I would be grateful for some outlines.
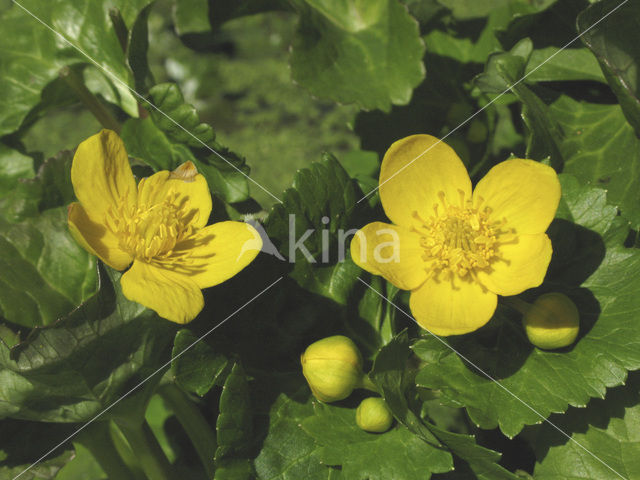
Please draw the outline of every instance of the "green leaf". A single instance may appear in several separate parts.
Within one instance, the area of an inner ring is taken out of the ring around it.
[[[536,12],[544,10],[557,1],[555,0],[536,0],[528,2],[524,0],[438,0],[439,3],[451,10],[454,17],[460,20],[465,20],[489,16],[494,10],[502,7],[522,4],[527,7],[527,12]]]
[[[253,462],[258,480],[298,480],[302,478],[312,480],[332,480],[336,478],[335,470],[323,465],[319,456],[319,448],[313,439],[299,426],[305,418],[314,415],[314,406],[316,402],[311,395],[309,389],[300,372],[291,374],[267,375],[259,379],[255,389],[252,388],[252,398],[260,399],[260,403],[256,406],[260,423],[266,429],[260,452]]]
[[[525,73],[527,82],[579,81],[587,80],[605,83],[603,74],[597,60],[587,48],[573,48],[561,49],[557,47],[547,47],[533,50],[526,66]]]
[[[57,207],[66,206],[76,198],[71,180],[71,167],[73,156],[73,152],[67,151],[61,151],[56,156],[48,159],[43,163],[38,170],[36,177],[25,182],[32,191],[36,192],[40,195],[38,206],[40,211]]]
[[[535,468],[535,478],[542,480],[553,480],[581,478],[626,478],[631,479],[640,477],[640,446],[637,439],[637,433],[640,428],[640,378],[636,373],[629,377],[627,385],[615,388],[607,393],[606,399],[593,399],[586,409],[570,409],[564,416],[552,416],[551,421],[563,431],[572,436],[569,442],[565,436],[549,425],[540,426],[530,433],[537,456],[537,462]]]
[[[420,38],[417,23],[397,0],[344,0],[339,2],[324,0],[299,0],[300,20],[296,37],[293,42],[290,60],[293,79],[318,97],[331,99],[341,103],[355,103],[362,108],[389,111],[392,104],[403,105],[409,102],[413,90],[426,75],[422,60],[424,45]]]
[[[578,16],[577,25],[582,40],[591,50],[596,55],[609,84],[617,97],[627,120],[634,128],[636,133],[640,135],[640,82],[638,78],[640,62],[640,34],[638,30],[640,14],[640,5],[636,2],[631,1],[622,3],[616,0],[605,0],[591,5]],[[600,21],[607,13],[614,11],[605,21]]]
[[[134,80],[134,90],[138,93],[144,95],[147,91],[149,86],[154,84],[153,77],[148,64],[147,54],[149,46],[148,19],[155,2],[151,1],[147,6],[143,8],[137,16],[129,32],[127,46],[127,62],[133,74]]]
[[[185,390],[203,396],[215,385],[223,386],[231,366],[225,355],[216,352],[204,339],[193,345],[199,338],[189,330],[183,329],[178,332],[175,338],[172,355],[171,373],[178,384]]]
[[[17,186],[20,179],[32,178],[35,174],[33,162],[32,158],[17,151],[9,147],[4,144],[0,143],[0,199],[6,195]]]
[[[533,46],[531,40],[527,38],[516,44],[510,52],[493,54],[489,57],[484,73],[475,78],[476,85],[484,92],[501,94],[509,88],[523,104],[522,117],[529,130],[526,152],[526,158],[541,160],[551,156],[551,164],[558,169],[563,164],[563,155],[559,145],[562,133],[558,124],[549,111],[549,107],[521,80],[524,75],[525,67],[531,55]]]
[[[235,454],[243,453],[246,449],[249,441],[252,437],[252,415],[247,376],[239,363],[235,363],[232,368],[224,383],[219,403],[219,412],[216,424],[216,428],[218,447],[215,453],[215,461],[219,462]]]
[[[55,480],[83,480],[90,478],[93,480],[100,480],[108,478],[102,469],[94,458],[89,450],[75,441],[74,446],[73,458],[61,468],[55,477]]]
[[[414,387],[413,375],[407,368],[407,360],[410,354],[409,341],[406,332],[402,332],[381,349],[375,360],[372,372],[370,375],[375,384],[381,389],[381,393],[397,420],[428,444],[437,446],[442,445],[441,455],[446,453],[445,447],[459,459],[456,463],[456,470],[468,471],[476,478],[483,480],[516,480],[515,476],[497,464],[500,458],[499,453],[477,445],[473,436],[451,433],[421,419],[412,409],[407,399],[407,390]],[[449,455],[441,457],[441,462],[448,458],[448,470],[453,468]]]
[[[149,92],[152,100],[158,110],[151,108],[150,114],[158,128],[163,131],[172,142],[185,144],[192,147],[201,148],[205,145],[213,145],[215,138],[215,134],[211,126],[201,122],[194,106],[186,103],[178,86],[171,83],[164,83],[153,86]]]
[[[29,112],[40,103],[42,90],[57,78],[61,67],[76,64],[91,64],[90,60],[65,42],[21,8],[14,4],[0,17],[0,26],[5,38],[2,48],[3,53],[0,59],[0,74],[4,80],[4,87],[0,93],[0,136],[14,132],[18,129]],[[131,74],[127,67],[124,54],[109,19],[108,9],[114,6],[114,1],[79,0],[72,2],[57,0],[42,2],[35,0],[25,0],[19,4],[81,49],[102,67],[108,70],[127,85],[132,85]],[[137,102],[125,85],[109,80],[117,93],[119,106],[132,116],[137,116]],[[115,6],[121,7],[125,20],[132,23],[138,11],[148,4],[150,0],[117,1]]]
[[[622,247],[628,229],[616,214],[615,208],[607,205],[605,192],[599,189],[580,185],[575,178],[562,174],[563,199],[558,215],[549,232],[554,245],[554,254],[544,291],[563,291],[573,299],[580,311],[581,329],[578,341],[571,347],[561,351],[543,351],[532,347],[517,322],[518,317],[500,307],[496,318],[486,329],[471,335],[445,339],[448,344],[502,384],[497,385],[435,338],[425,338],[414,345],[413,349],[426,364],[415,379],[419,386],[441,390],[443,399],[453,405],[466,407],[471,419],[482,428],[500,428],[509,437],[516,435],[525,424],[539,423],[551,413],[567,411],[568,405],[582,407],[593,397],[603,397],[607,387],[617,386],[625,381],[627,370],[640,369],[640,355],[634,345],[640,341],[640,336],[630,320],[640,312],[640,302],[636,294],[640,277],[640,251]]]
[[[35,176],[34,165],[34,160],[30,157],[1,143],[0,144],[0,216],[11,222],[17,222],[29,216],[37,214],[40,191],[34,191],[31,184],[28,180]]]
[[[401,425],[383,434],[368,433],[360,429],[355,422],[355,410],[351,408],[337,407],[325,404],[316,404],[315,415],[307,418],[302,423],[302,427],[322,448],[319,453],[323,463],[333,466],[341,466],[342,473],[346,478],[356,480],[386,480],[390,478],[397,480],[429,479],[432,473],[448,472],[452,467],[447,457],[439,449],[428,444]]]
[[[177,35],[183,35],[206,34],[211,32],[211,25],[209,21],[209,0],[176,0],[173,15]]]
[[[595,104],[576,101],[566,96],[560,96],[551,106],[551,113],[563,130],[563,140],[561,148],[565,162],[564,171],[578,177],[581,181],[606,188],[608,201],[619,207],[623,216],[630,220],[634,229],[640,228],[640,177],[634,173],[640,170],[640,142],[633,129],[626,121],[620,106]]]
[[[65,208],[57,208],[46,211],[41,215],[18,224],[10,224],[0,218],[0,311],[7,320],[16,324],[30,327],[48,325],[67,313],[95,293],[97,286],[95,259],[78,245],[68,232]]]
[[[247,177],[249,170],[243,159],[223,147],[215,141],[215,134],[211,126],[201,123],[194,107],[185,103],[181,92],[175,84],[159,84],[149,90],[152,102],[159,110],[150,108],[150,118],[142,119],[129,119],[123,126],[121,135],[129,154],[140,159],[157,170],[172,170],[185,161],[192,161],[207,180],[212,193],[220,195],[224,200],[230,203],[243,201],[249,198],[249,190]]]
[[[171,339],[175,333],[174,326],[138,304],[127,300],[120,290],[120,274],[112,272],[108,276],[102,271],[99,292],[67,316],[53,325],[34,330],[26,341],[10,349],[4,343],[0,343],[0,416],[51,422],[86,422],[159,368],[168,357]],[[149,393],[160,378],[157,374],[146,382],[144,387],[100,418],[125,415],[139,418]]]
[[[326,154],[320,162],[313,163],[308,169],[299,170],[295,175],[292,188],[285,190],[281,204],[275,204],[265,223],[267,233],[283,256],[294,264],[290,276],[305,289],[332,299],[340,304],[346,304],[350,292],[356,284],[361,271],[350,258],[349,249],[351,235],[365,223],[368,207],[362,203],[355,203],[362,195],[356,184],[332,155]]]
[[[522,117],[529,128],[526,156],[540,160],[550,157],[551,164],[556,168],[575,175],[582,180],[597,185],[606,186],[609,193],[608,198],[611,203],[620,207],[622,214],[631,221],[633,229],[640,227],[640,210],[636,207],[640,202],[640,181],[637,175],[629,174],[629,170],[634,171],[640,166],[640,143],[633,129],[626,121],[619,105],[593,104],[577,101],[565,95],[552,95],[553,101],[548,105],[522,81],[512,89],[523,105]],[[517,44],[510,53],[495,54],[490,57],[484,73],[476,78],[476,83],[484,92],[499,93],[518,80],[522,75],[523,62],[532,57],[530,40],[526,39]]]
[[[229,459],[224,459],[217,463],[214,480],[251,480],[256,478],[252,463],[246,459],[233,458]]]
[[[536,8],[529,3],[509,0],[501,1],[494,1],[486,13],[487,19],[479,35],[471,34],[467,23],[462,23],[458,25],[447,25],[446,31],[441,29],[432,29],[424,38],[428,52],[444,57],[449,57],[461,63],[475,63],[484,64],[490,53],[502,50],[501,45],[494,32],[506,28],[514,17],[536,12]],[[474,1],[468,8],[464,8],[465,12],[472,13],[473,6],[481,6],[482,1]],[[452,27],[458,29],[452,31]],[[454,3],[452,2],[440,2],[444,3]]]

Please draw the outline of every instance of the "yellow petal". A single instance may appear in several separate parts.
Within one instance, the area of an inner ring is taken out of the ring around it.
[[[400,289],[412,290],[420,286],[427,279],[426,266],[422,258],[424,251],[420,244],[420,236],[407,228],[380,222],[373,222],[360,229],[353,238],[350,246],[352,258],[356,264],[365,270],[373,274],[382,276]]]
[[[478,280],[491,291],[499,295],[507,296],[519,294],[523,291],[540,285],[544,279],[552,254],[552,247],[551,242],[547,235],[542,233],[533,235],[519,235],[517,239],[509,243],[505,243],[499,247],[499,260],[494,261],[488,269],[477,271]]]
[[[426,218],[433,213],[433,206],[440,203],[439,192],[444,192],[446,201],[459,206],[461,190],[468,200],[471,194],[471,183],[465,167],[453,149],[433,136],[427,135],[414,135],[395,142],[386,153],[381,166],[380,181],[380,195],[382,204],[386,214],[395,224],[409,227],[414,223],[413,212],[416,211]]]
[[[176,205],[186,204],[189,222],[198,228],[204,227],[208,220],[212,207],[212,199],[206,179],[202,175],[197,173],[196,166],[189,160],[172,172],[166,171],[160,171],[151,176],[140,181],[138,187],[138,205],[150,207],[170,199]]]
[[[135,205],[136,191],[135,181],[129,164],[128,157],[123,142],[115,132],[108,130],[102,130],[101,132],[88,138],[79,145],[75,153],[72,164],[71,173],[72,182],[76,196],[84,208],[88,216],[96,223],[103,224],[105,213],[110,206]]]
[[[508,228],[515,228],[518,233],[525,234],[536,234],[545,232],[554,217],[560,200],[561,188],[556,172],[550,167],[532,160],[512,159],[503,162],[493,167],[477,185],[473,195],[475,205],[490,207],[494,219],[506,219]]]
[[[479,284],[471,279],[461,280],[457,277],[454,282],[430,278],[419,288],[411,293],[410,306],[413,315],[419,325],[434,334],[443,336],[469,333],[485,325],[491,318],[497,306],[497,296],[485,289]]]
[[[121,284],[123,293],[128,299],[139,303],[157,312],[159,316],[176,323],[185,324],[194,319],[202,309],[204,305],[204,301],[201,291],[193,280],[183,275],[139,261],[135,261],[132,266],[121,278]]]
[[[120,248],[118,238],[107,228],[103,225],[96,223],[90,219],[85,210],[79,203],[75,202],[68,206],[68,223],[69,229],[76,241],[86,250],[92,254],[97,256],[106,264],[117,270],[124,270],[134,259]]]
[[[259,252],[262,246],[262,241],[259,233],[248,223],[233,221],[224,221],[205,227],[192,237],[178,244],[174,250],[176,257],[188,251],[184,263],[178,258],[171,268],[186,275],[201,288],[207,288],[223,282],[234,276],[252,262]]]

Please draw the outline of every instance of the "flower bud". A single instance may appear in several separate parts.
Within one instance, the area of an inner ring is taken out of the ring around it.
[[[558,349],[572,344],[578,335],[579,327],[579,313],[576,306],[570,298],[561,293],[547,293],[537,299],[524,315],[523,320],[527,336],[532,344],[542,349]]]
[[[362,429],[369,432],[380,433],[387,431],[390,428],[393,421],[393,417],[391,412],[383,399],[379,397],[371,397],[363,400],[358,407],[356,411],[356,424]]]
[[[362,359],[359,351],[353,341],[344,336],[339,335],[325,338],[310,345],[301,356],[301,362],[304,375],[314,396],[320,401],[325,402],[339,401],[348,397],[354,389],[361,385],[363,376],[362,367]]]

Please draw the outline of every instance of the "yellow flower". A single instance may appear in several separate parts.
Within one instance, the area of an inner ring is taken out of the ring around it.
[[[438,335],[464,334],[475,330],[487,323],[497,307],[497,295],[510,296],[541,284],[551,259],[552,245],[545,232],[554,217],[561,194],[559,181],[553,169],[535,161],[519,159],[507,160],[493,167],[472,191],[471,181],[461,160],[448,145],[429,135],[414,135],[395,142],[386,153],[382,163],[380,177],[380,198],[385,212],[394,225],[377,222],[368,224],[357,233],[351,244],[351,256],[359,266],[371,273],[382,276],[400,289],[411,290],[410,307],[417,322],[424,328]]]
[[[136,186],[123,143],[113,131],[104,130],[79,144],[72,163],[71,176],[75,194],[79,201],[69,206],[68,221],[70,231],[82,246],[114,269],[123,270],[132,265],[121,278],[122,291],[126,297],[156,311],[163,318],[179,323],[188,323],[203,309],[204,301],[201,289],[218,284],[234,276],[255,258],[261,247],[260,237],[253,227],[243,222],[226,221],[206,226],[212,207],[212,200],[206,180],[196,169],[192,162],[186,162],[172,172],[160,171],[147,178],[143,178]]]

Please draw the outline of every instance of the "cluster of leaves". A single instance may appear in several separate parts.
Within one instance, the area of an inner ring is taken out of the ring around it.
[[[212,1],[24,0],[0,11],[4,43],[0,53],[0,413],[0,478],[157,478],[136,449],[132,426],[144,422],[147,441],[172,465],[162,478],[269,479],[398,479],[637,478],[640,474],[636,437],[640,384],[640,333],[633,320],[640,314],[640,241],[640,112],[638,6],[635,2],[570,0],[289,0]],[[445,138],[460,155],[474,180],[510,155],[547,162],[560,172],[563,200],[549,231],[555,251],[544,285],[523,295],[530,299],[549,291],[565,292],[578,306],[582,322],[578,342],[562,351],[545,352],[527,342],[518,314],[501,305],[489,325],[469,335],[441,339],[420,331],[412,321],[404,296],[388,283],[364,274],[351,260],[343,233],[385,216],[375,193],[359,201],[375,188],[380,156],[394,140],[417,132]],[[206,178],[214,195],[213,221],[250,215],[261,220],[273,244],[244,273],[205,293],[205,310],[191,325],[180,329],[121,295],[118,273],[100,265],[74,242],[66,228],[66,207],[74,198],[69,172],[73,152],[63,150],[51,158],[30,148],[28,139],[49,117],[62,110],[90,112],[101,125],[119,131],[139,177],[191,160]],[[158,35],[176,36],[200,63],[233,61],[234,33],[256,25],[254,14],[288,27],[290,72],[298,96],[313,96],[320,112],[333,102],[353,105],[354,118],[341,134],[359,137],[360,149],[324,155],[296,173],[285,192],[264,191],[259,199],[278,200],[269,210],[259,204],[246,159],[229,148],[184,97],[190,79],[168,74],[172,52],[154,50]],[[386,434],[368,434],[355,426],[355,409],[364,392],[331,406],[314,401],[300,372],[299,355],[313,340],[338,333],[350,336],[361,349],[371,377],[397,420]],[[24,469],[90,420],[89,427],[31,469]],[[159,33],[155,21],[171,10],[172,25]]]

